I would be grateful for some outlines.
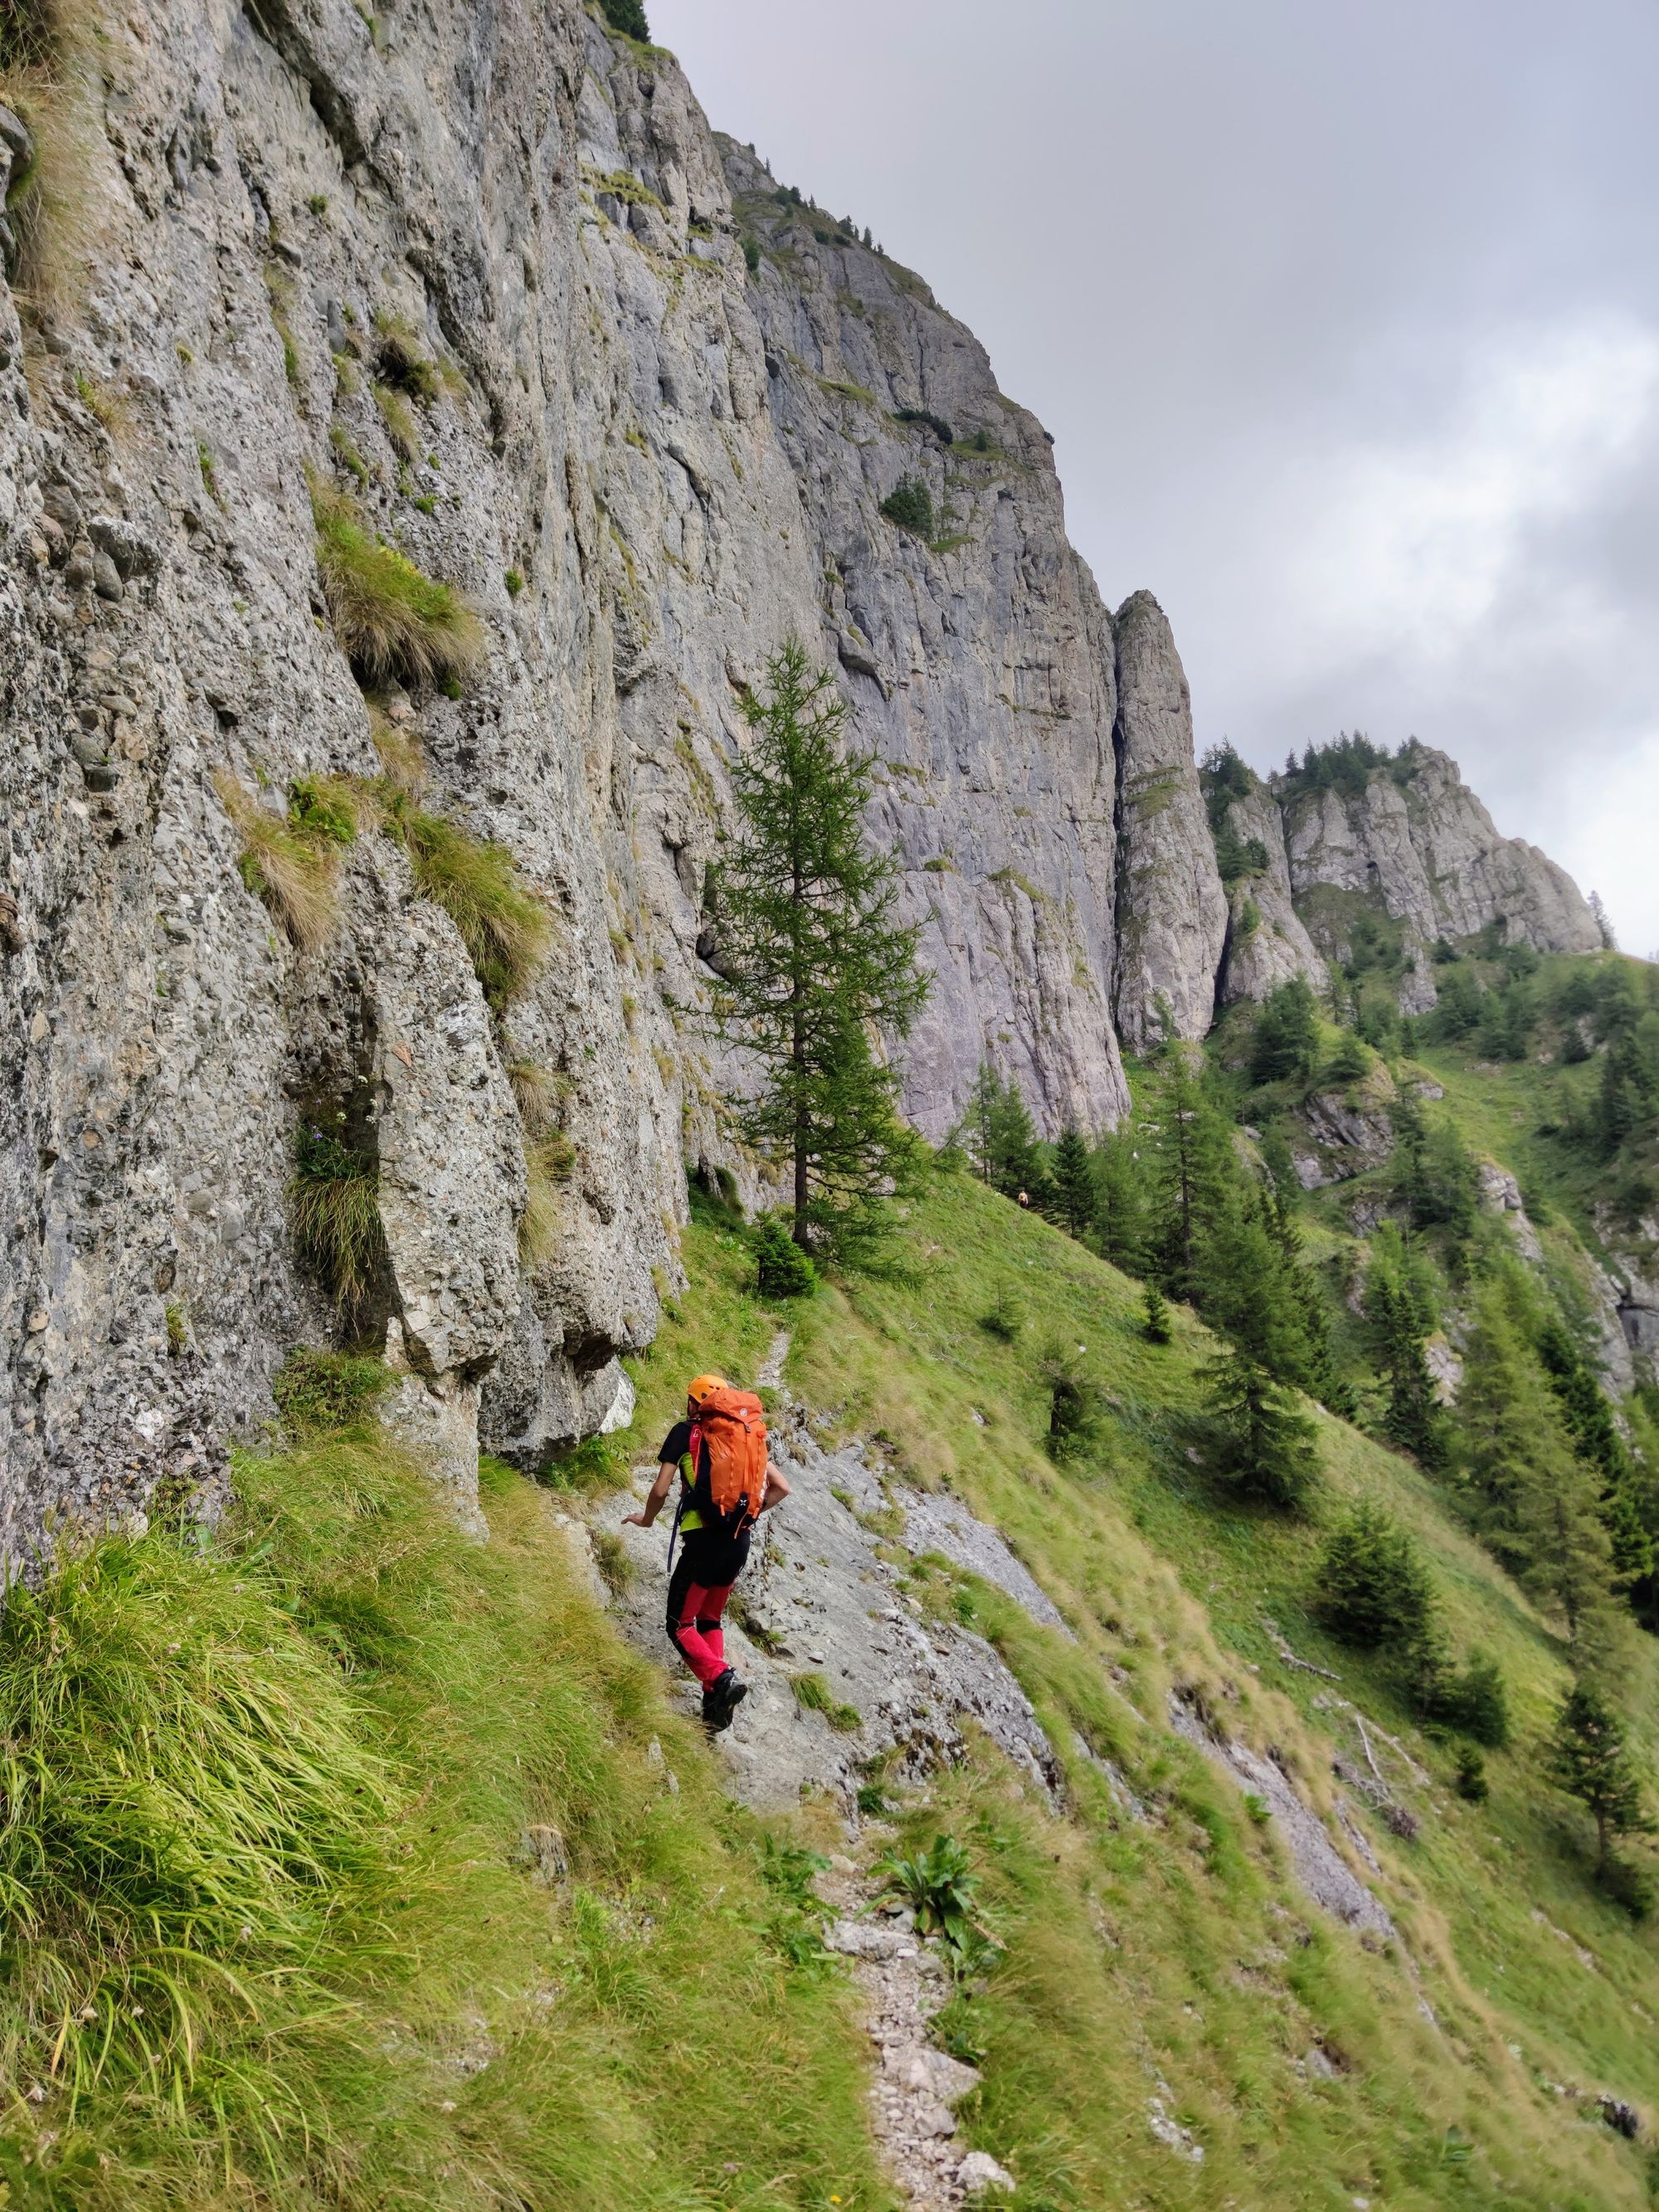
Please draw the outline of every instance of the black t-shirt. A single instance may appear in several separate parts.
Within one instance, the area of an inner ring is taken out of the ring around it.
[[[683,1419],[672,1427],[660,1449],[658,1456],[658,1465],[672,1464],[678,1466],[690,1451],[691,1424],[689,1419]]]
[[[688,1479],[686,1462],[691,1449],[691,1422],[686,1419],[675,1424],[664,1440],[658,1456],[659,1465],[673,1464],[680,1468],[683,1489],[682,1510],[679,1522],[682,1534],[692,1533],[702,1527],[702,1516],[691,1504],[692,1480]]]

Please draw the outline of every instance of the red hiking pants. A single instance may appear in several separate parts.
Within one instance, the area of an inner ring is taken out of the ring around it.
[[[666,1612],[666,1632],[705,1691],[727,1669],[724,1650],[722,1615],[732,1587],[748,1557],[750,1539],[747,1532],[737,1539],[695,1530],[684,1539],[669,1587]]]

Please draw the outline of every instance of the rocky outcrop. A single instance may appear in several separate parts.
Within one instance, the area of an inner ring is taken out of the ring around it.
[[[1111,627],[1089,573],[1068,544],[1050,441],[1033,417],[999,392],[982,348],[911,273],[791,203],[748,151],[723,141],[735,216],[761,250],[751,294],[764,340],[769,412],[800,498],[825,661],[841,666],[858,740],[878,751],[884,768],[870,833],[898,855],[933,992],[905,1055],[907,1108],[925,1134],[939,1139],[958,1120],[981,1056],[1019,1082],[1044,1127],[1109,1126],[1127,1104],[1109,1007],[1115,943],[1115,680]],[[902,481],[926,488],[933,530],[902,527],[880,511]]]
[[[1044,1802],[1053,1802],[1060,1772],[1052,1747],[1016,1678],[981,1636],[924,1612],[902,1583],[884,1533],[896,1522],[895,1503],[860,1442],[825,1452],[799,1413],[789,1408],[771,1431],[771,1455],[792,1484],[789,1500],[761,1522],[728,1633],[727,1652],[751,1691],[731,1730],[718,1739],[733,1791],[763,1810],[798,1804],[806,1787],[831,1790],[850,1808],[872,1760],[894,1778],[919,1782],[965,1756],[964,1727],[982,1729]],[[1067,1633],[1053,1604],[1008,1553],[1000,1536],[964,1513],[905,1494],[916,1528],[905,1540],[918,1553],[943,1529],[955,1555],[972,1558],[974,1573],[988,1568],[1040,1624]],[[654,1658],[666,1651],[663,1617],[667,1522],[648,1532],[623,1525],[619,1538],[630,1567],[616,1600],[629,1636]],[[623,1517],[614,1497],[593,1510],[594,1525],[613,1527]],[[695,1711],[696,1684],[684,1682],[680,1692]],[[636,1487],[654,1470],[636,1469]]]
[[[116,1515],[211,1478],[225,1438],[259,1433],[275,1370],[297,1342],[386,1345],[400,1426],[434,1454],[466,1518],[477,1435],[525,1467],[618,1415],[622,1356],[648,1343],[674,1270],[688,1158],[765,1181],[732,1146],[723,1100],[735,1081],[695,1018],[719,951],[705,896],[751,694],[792,635],[839,672],[854,741],[881,763],[869,835],[895,851],[935,989],[902,1062],[908,1109],[932,1138],[953,1126],[983,1058],[1020,1082],[1044,1130],[1111,1124],[1127,1103],[1119,1049],[1209,1026],[1231,924],[1194,770],[1188,692],[1167,623],[1145,594],[1111,620],[1070,545],[1047,434],[996,388],[982,349],[914,275],[781,190],[750,153],[714,137],[672,58],[611,36],[576,0],[506,9],[446,0],[366,20],[351,0],[268,0],[241,12],[192,0],[135,0],[99,46],[105,141],[85,149],[88,264],[27,341],[9,293],[0,300],[0,790],[10,832],[0,866],[0,1219],[4,1220],[2,1549],[27,1554],[52,1510]],[[247,809],[279,819],[296,778],[380,774],[368,702],[331,630],[318,568],[313,491],[356,500],[366,527],[461,593],[479,624],[479,663],[466,682],[380,691],[375,713],[425,760],[427,811],[509,855],[548,915],[548,957],[517,997],[488,1002],[454,922],[419,890],[401,842],[367,827],[337,861],[336,912],[320,930],[292,930],[242,880]],[[346,1312],[297,1253],[289,1219],[297,1130],[319,1113],[343,1119],[380,1194],[374,1281]],[[1308,959],[1271,854],[1253,936],[1235,903],[1224,989],[1254,993]],[[531,1267],[518,1259],[526,1139],[511,1086],[529,1073],[557,1117],[562,1159]],[[1568,885],[1549,926],[1508,886],[1548,874],[1488,836],[1470,915],[1503,902],[1540,940],[1577,924]],[[1433,829],[1431,881],[1477,833],[1407,795]],[[1334,867],[1335,830],[1291,849],[1291,884]],[[22,173],[31,140],[5,112],[0,148]]]
[[[1115,1004],[1119,1031],[1129,1049],[1142,1052],[1166,1034],[1201,1039],[1212,1024],[1229,915],[1194,762],[1189,689],[1167,620],[1152,595],[1143,591],[1127,601],[1116,615],[1119,877],[1117,907],[1118,940]]]
[[[1436,1001],[1427,950],[1437,938],[1466,938],[1497,923],[1506,942],[1526,943],[1542,951],[1593,951],[1602,945],[1601,929],[1585,899],[1565,872],[1528,843],[1499,836],[1485,807],[1462,781],[1456,764],[1443,752],[1413,744],[1389,766],[1376,769],[1356,795],[1333,787],[1285,796],[1284,830],[1292,890],[1326,957],[1346,955],[1345,927],[1353,909],[1317,896],[1323,890],[1365,902],[1401,925],[1410,966],[1400,993],[1405,1012],[1421,1012]]]
[[[1228,925],[1218,995],[1222,1006],[1243,1000],[1261,1002],[1275,987],[1302,975],[1322,998],[1329,990],[1328,971],[1295,908],[1280,813],[1264,788],[1259,787],[1229,803],[1223,825],[1252,857],[1257,846],[1266,856],[1265,866],[1255,868],[1228,887]]]

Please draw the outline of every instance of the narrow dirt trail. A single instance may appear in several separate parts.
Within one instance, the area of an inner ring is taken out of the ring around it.
[[[866,2002],[866,2027],[875,2048],[876,2077],[870,2091],[873,2128],[890,2176],[915,2212],[958,2212],[958,2208],[1012,2192],[1014,2180],[985,2153],[963,2150],[954,2107],[979,2084],[979,2072],[945,2052],[931,2039],[931,2024],[951,1995],[949,1967],[937,1948],[916,1936],[910,1912],[883,1906],[879,1884],[842,1859],[817,1881],[818,1893],[838,1916],[825,1935],[827,1946],[846,1956]]]

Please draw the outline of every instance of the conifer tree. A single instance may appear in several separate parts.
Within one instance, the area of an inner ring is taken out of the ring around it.
[[[1062,1132],[1054,1147],[1053,1174],[1054,1201],[1059,1222],[1073,1237],[1081,1239],[1094,1212],[1096,1194],[1089,1148],[1075,1128],[1068,1125]]]
[[[1645,1809],[1640,1781],[1630,1753],[1625,1725],[1600,1686],[1589,1677],[1578,1680],[1559,1712],[1551,1746],[1551,1772],[1558,1786],[1586,1807],[1596,1824],[1598,1874],[1607,1871],[1614,1839],[1628,1833],[1650,1832],[1653,1824]]]
[[[1365,1079],[1371,1066],[1370,1056],[1364,1042],[1353,1030],[1345,1028],[1340,1035],[1337,1044],[1323,1071],[1324,1079],[1334,1083],[1348,1083]]]
[[[1253,1360],[1235,1349],[1212,1364],[1207,1375],[1217,1439],[1217,1467],[1241,1496],[1283,1509],[1293,1509],[1302,1504],[1317,1480],[1319,1466],[1315,1427],[1297,1408],[1292,1397]]]
[[[1550,1317],[1540,1331],[1537,1350],[1577,1455],[1594,1473],[1600,1486],[1600,1512],[1609,1538],[1615,1576],[1632,1593],[1633,1606],[1644,1612],[1650,1604],[1656,1565],[1655,1539],[1643,1510],[1644,1499],[1635,1462],[1589,1364],[1559,1321]]]
[[[1443,1465],[1446,1458],[1446,1422],[1437,1399],[1425,1348],[1430,1320],[1411,1281],[1383,1257],[1377,1257],[1368,1273],[1364,1302],[1376,1361],[1389,1392],[1382,1427],[1388,1440],[1431,1470]]]
[[[800,1247],[844,1257],[871,1250],[891,1226],[885,1194],[910,1188],[920,1168],[920,1148],[896,1114],[897,1073],[877,1055],[873,1036],[905,1036],[926,999],[929,981],[916,967],[918,927],[898,922],[898,868],[893,854],[872,849],[862,835],[876,756],[843,750],[846,708],[828,671],[812,667],[801,644],[793,640],[767,664],[767,690],[744,702],[754,742],[732,774],[738,822],[723,853],[717,926],[722,965],[713,1013],[723,1034],[757,1056],[766,1078],[759,1096],[738,1108],[745,1139],[790,1166],[792,1232]]]
[[[1147,1283],[1143,1292],[1143,1333],[1147,1341],[1159,1346],[1170,1343],[1172,1333],[1168,1307],[1156,1284]]]
[[[1483,1286],[1468,1340],[1459,1411],[1465,1469],[1487,1540],[1543,1601],[1559,1608],[1576,1650],[1582,1654],[1604,1650],[1611,1627],[1612,1547],[1601,1514],[1598,1482],[1571,1447],[1554,1397],[1517,1318],[1516,1305],[1526,1301],[1527,1286],[1508,1273]]]
[[[1229,1132],[1181,1048],[1171,1055],[1171,1070],[1159,1104],[1158,1144],[1154,1163],[1153,1219],[1151,1227],[1153,1268],[1160,1286],[1168,1295],[1188,1303],[1200,1304],[1205,1285],[1206,1247],[1225,1214],[1232,1162]]]
[[[1126,1273],[1140,1275],[1146,1265],[1145,1206],[1132,1133],[1121,1130],[1103,1139],[1094,1156],[1095,1201],[1092,1224],[1103,1258]]]
[[[1252,1081],[1259,1085],[1291,1078],[1305,1079],[1312,1074],[1317,1054],[1317,1005],[1307,978],[1298,974],[1269,991],[1257,1018],[1251,1044],[1249,1071]]]
[[[1430,1629],[1434,1607],[1429,1576],[1419,1548],[1393,1519],[1370,1501],[1364,1501],[1340,1523],[1328,1542],[1318,1573],[1319,1609],[1341,1638],[1363,1649],[1412,1649],[1420,1643]]]

